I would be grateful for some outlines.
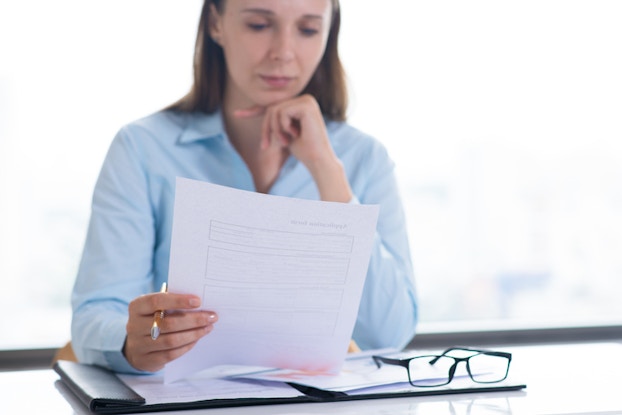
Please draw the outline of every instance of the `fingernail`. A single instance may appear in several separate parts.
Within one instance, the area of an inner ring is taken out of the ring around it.
[[[208,316],[209,320],[212,321],[216,320],[217,318],[216,314],[210,313]]]
[[[196,298],[191,298],[189,301],[190,306],[193,307],[199,307],[201,303],[200,299]]]

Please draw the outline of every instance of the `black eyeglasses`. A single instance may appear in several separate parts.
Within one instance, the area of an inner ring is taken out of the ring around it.
[[[511,353],[495,351],[453,347],[445,350],[441,355],[426,355],[403,359],[398,359],[379,356],[371,356],[379,369],[381,367],[381,363],[406,367],[410,385],[417,387],[434,387],[448,385],[453,379],[459,362],[465,362],[468,375],[476,383],[494,383],[504,381],[507,377],[512,357]],[[456,357],[447,354],[456,351],[470,354],[465,357]],[[435,367],[435,377],[430,377],[430,365]],[[418,373],[427,374],[421,379]]]

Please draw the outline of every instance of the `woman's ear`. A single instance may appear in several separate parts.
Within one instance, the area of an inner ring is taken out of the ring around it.
[[[222,29],[222,26],[221,22],[222,18],[218,11],[212,2],[210,5],[210,11],[208,21],[208,28],[210,36],[214,42],[220,45]]]

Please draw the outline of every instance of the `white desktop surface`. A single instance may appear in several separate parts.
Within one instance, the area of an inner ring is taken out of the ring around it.
[[[622,414],[622,343],[581,343],[534,346],[500,347],[495,349],[513,352],[509,377],[527,385],[526,390],[511,392],[496,392],[423,397],[397,398],[329,403],[311,403],[174,411],[162,413],[191,415],[200,414],[307,415],[314,414],[385,415],[449,414],[454,415],[523,414]],[[58,375],[51,370],[0,372],[0,394],[2,414],[44,414],[48,415],[65,414],[89,414],[88,410],[72,397],[64,398],[55,385]]]

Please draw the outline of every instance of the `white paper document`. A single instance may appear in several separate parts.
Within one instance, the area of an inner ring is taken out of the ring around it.
[[[397,384],[411,388],[409,383],[406,368],[397,366],[384,365],[379,369],[371,357],[374,354],[386,356],[396,354],[395,350],[375,350],[370,352],[357,353],[348,355],[342,368],[338,374],[330,374],[312,373],[290,369],[272,369],[243,372],[228,376],[232,379],[250,379],[277,382],[290,382],[325,390],[344,392],[351,392],[356,390],[388,385],[394,386]],[[433,373],[428,372],[419,374],[421,378],[434,377]]]
[[[188,179],[177,178],[169,274],[169,291],[194,294],[202,297],[202,309],[217,311],[219,318],[212,332],[205,337],[189,352],[165,366],[165,382],[172,382],[209,367],[226,364],[246,365],[334,373],[341,369],[355,323],[374,238],[378,213],[378,206],[304,200],[249,192]]]

